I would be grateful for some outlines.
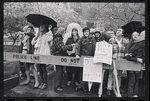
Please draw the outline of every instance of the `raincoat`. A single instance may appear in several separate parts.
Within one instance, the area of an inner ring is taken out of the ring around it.
[[[51,52],[49,42],[51,42],[53,40],[53,36],[52,32],[47,32],[49,33],[46,33],[42,35],[41,34],[37,40],[34,39],[36,38],[33,38],[32,43],[34,46],[35,44],[35,48],[36,52],[33,54],[46,55],[51,55]]]

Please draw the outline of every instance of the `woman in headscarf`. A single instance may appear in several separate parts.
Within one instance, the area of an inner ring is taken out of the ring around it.
[[[80,85],[79,84],[79,75],[80,69],[76,67],[69,67],[68,65],[67,70],[67,82],[68,80],[67,84],[68,86],[72,84],[71,83],[73,75],[74,73],[74,81],[76,86]],[[73,28],[71,33],[71,37],[68,38],[66,42],[66,45],[74,44],[78,42],[80,38],[78,34],[78,30],[75,28]],[[76,47],[73,47],[73,50],[67,50],[67,52],[68,54],[66,55],[74,57],[77,55],[75,55],[75,51]]]

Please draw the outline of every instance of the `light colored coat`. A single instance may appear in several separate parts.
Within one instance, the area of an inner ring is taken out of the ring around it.
[[[52,42],[53,38],[53,35],[51,31],[49,32],[39,36],[40,37],[36,40],[35,41],[35,36],[32,41],[32,45],[35,45],[34,48],[35,46],[35,50],[34,54],[45,55],[51,55],[51,52],[49,42]]]

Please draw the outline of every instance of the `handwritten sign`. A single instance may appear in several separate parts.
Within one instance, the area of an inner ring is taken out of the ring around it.
[[[111,65],[112,63],[112,45],[108,43],[105,41],[100,41],[102,42],[97,42],[96,44],[96,48],[94,58],[94,63],[105,63]]]
[[[83,65],[83,81],[94,82],[102,82],[102,64],[100,63],[97,64],[93,63],[93,58],[84,58]]]

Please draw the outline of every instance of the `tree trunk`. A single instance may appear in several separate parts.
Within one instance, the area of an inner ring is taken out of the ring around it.
[[[17,40],[13,40],[13,45],[15,45],[15,41]]]

